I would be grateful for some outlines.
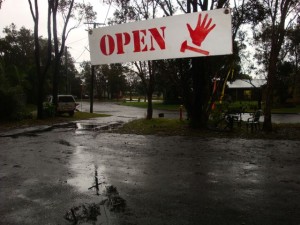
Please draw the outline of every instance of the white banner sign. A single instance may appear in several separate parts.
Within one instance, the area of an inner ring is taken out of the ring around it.
[[[91,60],[92,65],[98,65],[103,64],[150,60],[193,57],[232,54],[231,14],[229,9],[218,9],[216,10],[173,16],[150,20],[94,29],[89,34],[89,40]]]

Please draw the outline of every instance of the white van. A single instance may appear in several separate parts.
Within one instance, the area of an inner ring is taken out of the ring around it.
[[[58,114],[67,113],[71,116],[73,116],[75,111],[78,104],[75,101],[74,97],[71,95],[58,95],[58,99],[56,113]],[[53,103],[53,97],[51,96],[49,100],[50,103]]]

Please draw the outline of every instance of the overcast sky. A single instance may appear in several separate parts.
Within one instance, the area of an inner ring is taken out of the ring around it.
[[[4,27],[9,26],[12,22],[16,25],[18,30],[23,26],[28,29],[33,30],[33,20],[30,11],[29,7],[28,0],[5,0],[2,4],[0,11],[0,37],[4,37],[2,32]],[[90,60],[90,56],[88,50],[89,47],[88,42],[87,25],[82,24],[80,27],[75,30],[71,31],[70,35],[67,40],[66,43],[73,57],[76,62],[81,62],[85,60]],[[103,4],[103,0],[81,0],[86,3],[89,2],[93,5],[94,9],[97,13],[97,20],[94,22],[104,23],[107,13],[109,18],[115,10],[112,5],[109,9],[109,6]],[[47,35],[47,0],[41,0],[43,1],[38,1],[40,9],[40,34],[46,37]],[[77,64],[77,69],[79,64]]]

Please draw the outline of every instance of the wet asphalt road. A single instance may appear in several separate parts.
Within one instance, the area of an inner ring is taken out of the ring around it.
[[[63,126],[41,132],[16,135],[9,137],[0,137],[0,225],[76,224],[68,221],[63,217],[75,206],[94,203],[98,204],[106,198],[102,190],[111,185],[116,187],[122,199],[126,200],[126,206],[123,212],[109,212],[109,206],[100,205],[101,214],[96,221],[88,220],[78,220],[77,224],[150,224],[157,225],[168,224],[173,225],[212,224],[221,225],[225,224],[264,225],[300,225],[300,153],[299,149],[300,141],[274,140],[256,140],[180,137],[168,137],[113,134],[100,129],[87,129],[92,121],[84,121],[76,126]],[[113,117],[94,119],[93,123],[103,124],[143,117],[143,109],[135,109],[135,115],[129,114],[130,108],[121,113],[116,105],[115,110],[109,109],[109,114],[115,113]],[[100,196],[94,187],[97,177]],[[94,110],[104,112],[100,106]]]
[[[116,120],[129,121],[133,119],[142,118],[146,118],[146,109],[131,107],[124,106],[115,104],[110,102],[95,102],[93,107],[94,113],[101,113],[113,115]],[[300,114],[272,114],[272,123],[300,123]],[[179,108],[178,111],[155,110],[153,112],[153,118],[157,118],[159,113],[163,113],[166,118],[179,118]],[[84,101],[79,103],[78,109],[81,111],[88,112],[90,111],[90,107],[89,102]],[[246,122],[250,115],[246,113],[242,115],[242,119]],[[186,114],[183,112],[183,118],[186,119]],[[112,118],[107,118],[108,122],[112,120]],[[261,122],[263,122],[263,115],[260,119]]]
[[[147,109],[134,107],[125,106],[114,103],[108,102],[95,102],[93,108],[93,112],[96,113],[107,114],[111,115],[118,120],[129,121],[133,119],[144,118],[146,118]],[[179,120],[179,110],[174,112],[175,111],[157,110],[153,110],[153,118],[158,118],[158,113],[164,113],[165,118],[178,118]],[[90,110],[90,106],[89,102],[79,102],[78,110],[80,111],[89,112]],[[108,118],[106,119],[110,120],[113,118]]]

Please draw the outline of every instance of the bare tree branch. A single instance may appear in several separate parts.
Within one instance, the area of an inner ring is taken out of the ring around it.
[[[2,4],[4,1],[5,0],[0,0],[0,10],[2,5]]]
[[[188,13],[188,12],[183,6],[179,0],[176,0],[181,9],[184,13]],[[188,3],[189,5],[189,0],[188,1],[187,5]]]

